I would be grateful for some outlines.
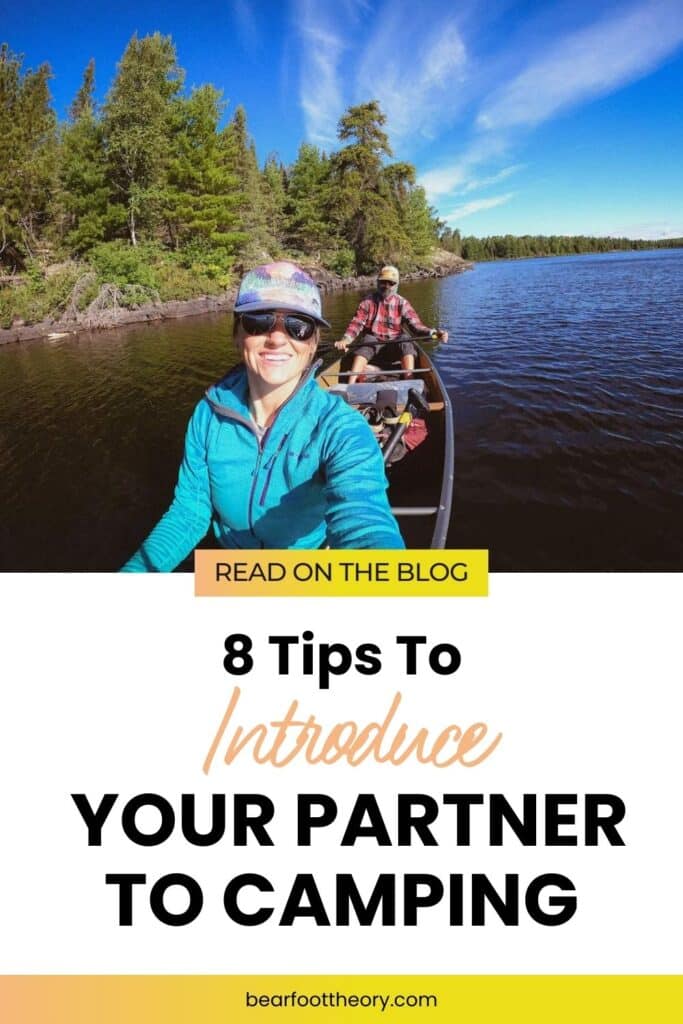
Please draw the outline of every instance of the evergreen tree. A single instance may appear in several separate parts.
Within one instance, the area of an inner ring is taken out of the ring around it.
[[[95,108],[94,91],[95,85],[95,63],[94,58],[91,58],[84,72],[83,81],[70,107],[69,116],[71,122],[75,123],[84,115],[89,114],[94,116],[96,111]]]
[[[51,108],[48,82],[51,76],[50,65],[44,64],[36,71],[28,70],[22,74],[23,58],[12,53],[5,43],[0,48],[0,136],[3,148],[3,157],[0,161],[0,259],[14,266],[36,256],[43,240],[43,234],[49,223],[56,176],[56,118]]]
[[[383,157],[392,155],[387,136],[383,129],[386,119],[375,100],[349,108],[340,120],[337,132],[339,139],[349,143],[331,157],[334,189],[333,211],[343,236],[351,246],[355,254],[357,272],[368,272],[376,268],[377,264],[388,259],[398,259],[406,243],[396,205],[392,198],[392,186],[397,185],[384,176]]]
[[[276,154],[270,154],[266,159],[261,178],[261,187],[265,217],[268,225],[273,242],[272,255],[281,254],[285,243],[285,234],[287,191],[287,178],[285,169]]]
[[[94,97],[95,65],[92,59],[85,70],[83,81],[70,108],[70,123],[63,128],[61,136],[59,178],[60,182],[60,201],[63,239],[70,253],[82,254],[94,245],[126,225],[126,211],[122,204],[113,204],[102,125],[97,119]]]
[[[137,244],[139,227],[151,227],[158,221],[165,160],[168,149],[172,101],[182,86],[182,73],[177,64],[175,48],[171,38],[156,34],[139,39],[136,34],[131,39],[118,66],[117,75],[106,101],[103,121],[106,145],[114,183],[126,208],[128,233],[133,246]]]
[[[428,254],[436,245],[438,221],[435,212],[429,207],[424,189],[416,184],[416,176],[415,167],[408,163],[394,163],[383,168],[382,176],[397,215],[397,223],[391,231],[394,247],[399,247],[399,251],[395,253],[394,262],[400,263],[404,262],[409,263]]]
[[[306,255],[316,254],[330,247],[332,234],[329,211],[331,203],[330,160],[313,145],[305,142],[300,146],[295,163],[289,168],[286,213],[286,243],[295,250]]]
[[[399,210],[404,208],[411,190],[411,186],[415,185],[416,172],[414,165],[404,162],[386,165],[382,170],[381,176],[387,187],[389,194]]]
[[[438,222],[438,241],[442,248],[458,256],[462,256],[462,239],[459,229],[452,229],[443,222]]]
[[[238,227],[245,237],[239,247],[239,255],[245,263],[262,262],[269,257],[274,241],[267,222],[261,177],[254,144],[248,133],[246,113],[243,107],[239,106],[225,131],[224,148],[228,167],[235,176],[238,184]]]
[[[220,91],[208,84],[195,89],[189,97],[179,97],[173,103],[170,120],[171,127],[162,198],[162,211],[171,244],[176,249],[193,239],[209,246],[217,246],[230,254],[243,238],[237,230],[237,179],[230,169],[217,127],[224,107]]]
[[[420,186],[414,185],[409,189],[403,205],[403,227],[409,243],[411,256],[418,258],[428,255],[437,243],[437,227],[438,221],[435,211],[429,206],[424,189]]]

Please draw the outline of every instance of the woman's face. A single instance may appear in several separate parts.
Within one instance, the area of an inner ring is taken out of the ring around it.
[[[302,341],[292,338],[286,330],[284,323],[285,311],[277,311],[277,319],[272,329],[266,334],[248,334],[240,318],[234,339],[241,351],[250,379],[255,379],[270,390],[291,383],[295,384],[310,364],[316,351],[319,333],[317,329],[310,340]]]

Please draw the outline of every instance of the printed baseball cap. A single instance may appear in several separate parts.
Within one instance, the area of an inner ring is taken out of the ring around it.
[[[385,265],[380,271],[378,275],[378,281],[389,281],[394,284],[399,284],[399,271],[395,266],[389,265]]]
[[[259,266],[247,272],[241,280],[234,308],[235,314],[271,310],[284,310],[304,314],[326,327],[331,325],[321,316],[321,301],[320,292],[314,280],[301,268],[290,262],[280,261]]]

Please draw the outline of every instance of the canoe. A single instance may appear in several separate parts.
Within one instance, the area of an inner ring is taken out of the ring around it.
[[[448,394],[439,374],[427,353],[419,346],[413,379],[406,380],[398,364],[367,368],[358,383],[348,384],[352,352],[321,371],[317,381],[321,387],[339,395],[365,415],[374,428],[386,453],[397,433],[402,436],[386,464],[389,483],[389,499],[408,549],[441,549],[445,547],[451,511],[454,469],[454,434],[452,408]],[[414,418],[412,427],[403,426],[404,433],[396,422],[406,410]],[[383,411],[388,413],[384,427],[381,421]]]

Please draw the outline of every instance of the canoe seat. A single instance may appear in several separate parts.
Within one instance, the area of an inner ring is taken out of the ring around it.
[[[417,378],[405,380],[355,383],[351,384],[338,382],[329,388],[330,393],[339,395],[352,405],[371,405],[376,403],[378,391],[382,393],[382,400],[384,404],[390,404],[396,407],[404,407],[408,398],[408,394],[411,389],[422,395],[425,391],[425,380]],[[389,400],[390,393],[394,394],[390,403]]]

